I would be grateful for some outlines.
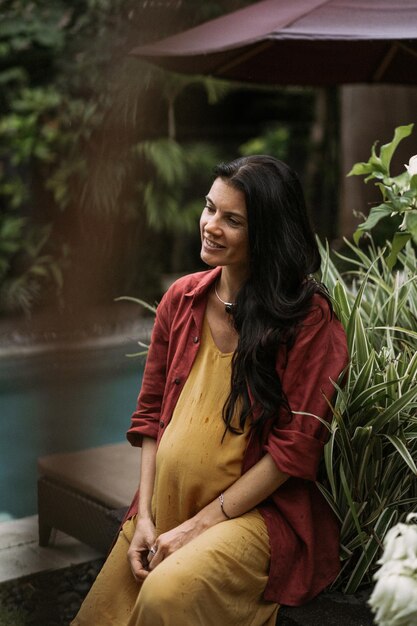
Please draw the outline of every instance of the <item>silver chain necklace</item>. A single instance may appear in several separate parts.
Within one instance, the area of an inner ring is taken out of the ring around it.
[[[217,291],[217,285],[215,282],[214,288],[215,294],[219,301],[224,305],[226,313],[228,314],[232,314],[233,308],[236,304],[236,303],[227,302],[221,299]]]

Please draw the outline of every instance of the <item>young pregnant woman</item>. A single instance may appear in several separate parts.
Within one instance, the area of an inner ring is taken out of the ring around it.
[[[311,277],[320,267],[319,253],[306,213],[302,190],[298,179],[290,167],[270,156],[251,156],[218,166],[200,219],[201,259],[212,269],[183,277],[172,285],[159,304],[137,409],[127,436],[133,446],[142,446],[139,492],[112,551],[72,625],[77,626],[274,626],[280,604],[298,605],[312,598],[334,580],[339,570],[339,531],[337,521],[315,485],[316,473],[328,432],[319,419],[330,419],[328,401],[333,397],[335,382],[348,362],[345,333],[332,311],[330,300],[323,286]]]

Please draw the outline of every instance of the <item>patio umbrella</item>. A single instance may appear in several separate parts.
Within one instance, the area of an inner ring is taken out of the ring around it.
[[[223,78],[255,83],[297,85],[328,85],[344,83],[384,83],[417,84],[417,0],[263,0],[251,5],[155,43],[136,48],[130,53],[169,69],[182,73],[203,74]]]

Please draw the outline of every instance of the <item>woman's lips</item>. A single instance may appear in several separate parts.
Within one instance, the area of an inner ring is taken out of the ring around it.
[[[212,241],[206,237],[205,236],[203,241],[205,246],[206,247],[211,250],[219,250],[224,249],[225,246],[223,246]]]

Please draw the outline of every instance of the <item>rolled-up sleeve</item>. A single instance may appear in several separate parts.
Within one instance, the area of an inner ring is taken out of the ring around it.
[[[314,481],[324,446],[328,438],[327,428],[314,415],[330,422],[332,415],[328,403],[334,397],[335,389],[332,381],[337,381],[348,362],[348,354],[345,334],[342,326],[335,316],[330,316],[327,303],[316,307],[308,316],[299,331],[295,343],[287,355],[286,363],[282,363],[282,354],[277,366],[283,390],[292,413],[282,410],[267,439],[264,450],[270,454],[281,471],[291,476]]]
[[[138,397],[136,409],[131,418],[131,425],[127,433],[127,439],[133,446],[141,446],[143,437],[151,437],[157,439],[158,429],[166,380],[167,359],[169,338],[168,309],[168,298],[166,293],[158,306],[152,334],[150,346],[146,361],[141,390]]]

